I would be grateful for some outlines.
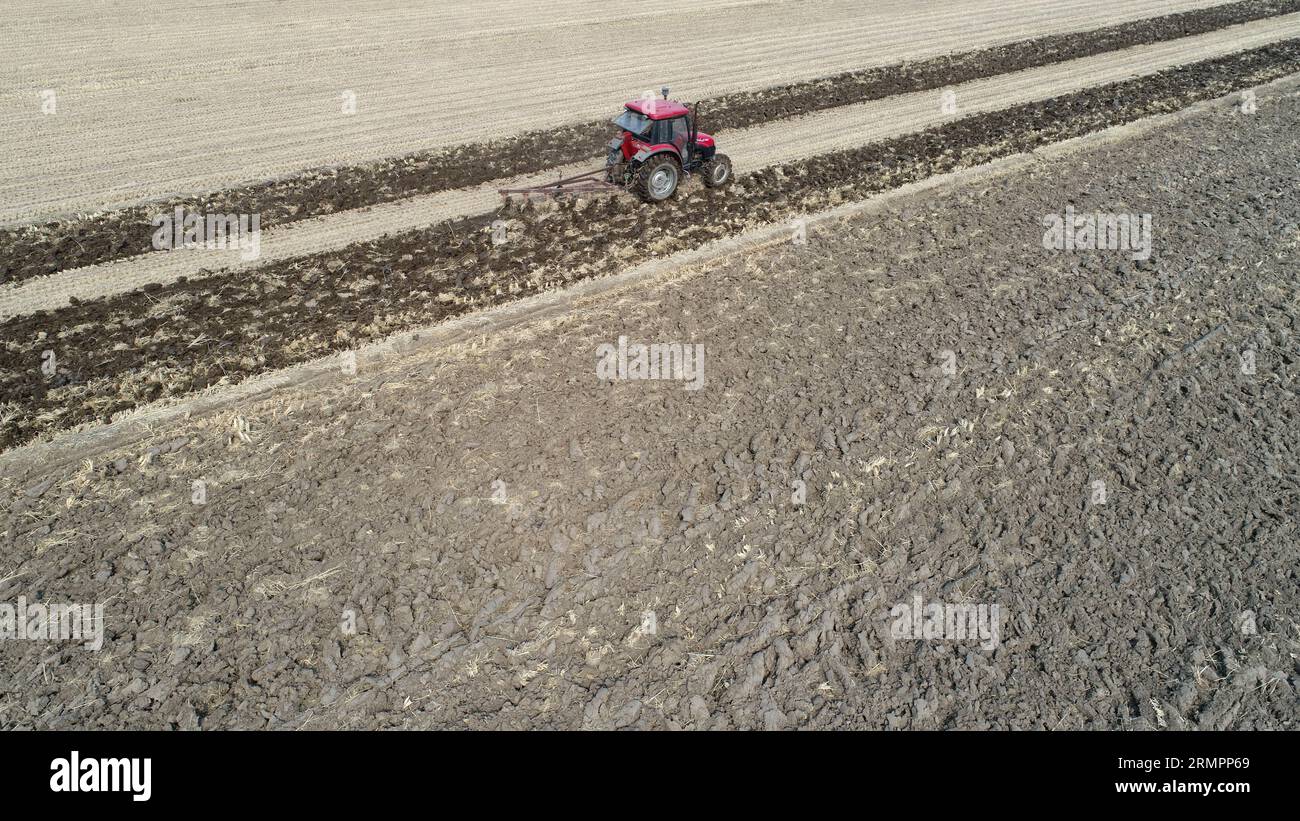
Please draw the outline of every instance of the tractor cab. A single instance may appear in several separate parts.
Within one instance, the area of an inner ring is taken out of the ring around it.
[[[621,131],[617,141],[622,161],[628,161],[640,154],[647,156],[659,150],[671,150],[684,164],[691,164],[693,160],[706,160],[714,149],[714,139],[707,134],[695,132],[694,150],[690,149],[694,122],[690,111],[685,105],[673,100],[641,99],[627,102],[623,111],[613,122]]]
[[[609,181],[630,186],[646,201],[661,201],[673,195],[681,178],[692,173],[701,173],[707,187],[722,187],[731,181],[730,161],[723,155],[717,155],[714,137],[697,130],[696,115],[682,103],[668,99],[668,89],[664,87],[662,100],[647,97],[627,102],[619,116],[612,121],[621,131],[609,144],[606,163]]]

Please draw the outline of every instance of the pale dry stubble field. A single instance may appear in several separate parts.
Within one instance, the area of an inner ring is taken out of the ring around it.
[[[173,194],[200,192],[313,167],[377,158],[604,116],[647,88],[667,83],[682,100],[815,78],[856,69],[1216,5],[1215,0],[1116,0],[1102,5],[1084,0],[1029,0],[1013,4],[995,0],[887,0],[864,5],[856,0],[671,0],[647,8],[578,0],[533,4],[507,2],[433,3],[393,0],[197,3],[176,14],[130,0],[7,0],[0,9],[0,147],[0,225],[28,222]],[[42,115],[43,92],[53,91],[58,115]],[[355,94],[355,114],[343,114],[347,93]],[[672,42],[672,60],[663,60],[657,45]]]

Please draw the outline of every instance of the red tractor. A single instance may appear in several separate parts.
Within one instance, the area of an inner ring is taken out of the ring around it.
[[[668,90],[665,86],[662,101],[651,97],[627,102],[622,113],[612,121],[621,131],[609,144],[605,168],[540,186],[516,189],[499,189],[502,195],[511,194],[561,196],[616,189],[632,191],[647,202],[660,202],[673,196],[684,176],[698,173],[707,187],[716,188],[726,187],[732,180],[731,162],[726,155],[716,152],[715,138],[697,129],[697,114],[679,102],[668,99]]]
[[[707,187],[723,187],[731,182],[732,172],[730,158],[717,152],[714,137],[697,130],[697,118],[684,104],[668,99],[668,88],[663,88],[663,100],[648,98],[627,102],[624,111],[613,122],[622,132],[609,143],[606,165],[608,181],[631,190],[647,202],[658,202],[670,198],[676,191],[683,175],[698,173]]]

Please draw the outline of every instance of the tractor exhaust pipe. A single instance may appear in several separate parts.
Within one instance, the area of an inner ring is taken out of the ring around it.
[[[688,161],[693,165],[696,158],[696,154],[698,150],[697,145],[698,124],[700,103],[697,101],[693,107],[690,119],[690,129],[688,143]]]

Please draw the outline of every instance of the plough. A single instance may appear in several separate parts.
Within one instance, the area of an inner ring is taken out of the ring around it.
[[[560,179],[554,182],[531,187],[498,189],[503,198],[515,193],[526,197],[534,195],[559,197],[616,190],[622,190],[622,186],[607,181],[608,171],[605,167],[574,176]]]

